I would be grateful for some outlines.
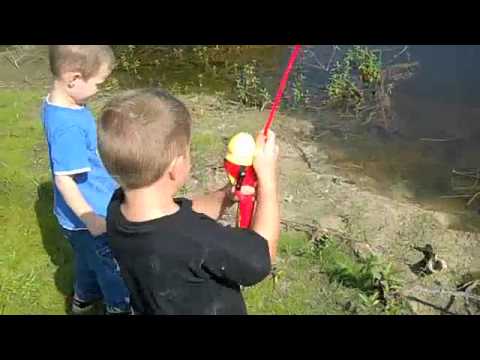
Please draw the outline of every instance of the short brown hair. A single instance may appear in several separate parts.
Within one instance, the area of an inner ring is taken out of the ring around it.
[[[185,155],[190,144],[191,128],[191,118],[189,112],[183,103],[168,93],[160,89],[141,89],[127,91],[111,100],[104,108],[99,124],[98,137],[99,153],[107,169],[123,188],[136,189],[150,185],[162,177],[165,171],[172,161],[178,156]]]
[[[114,54],[110,46],[106,45],[51,45],[49,48],[49,59],[51,72],[56,78],[60,78],[63,73],[70,72],[80,72],[83,78],[87,80],[96,75],[100,69],[102,65],[107,64],[110,70],[112,70],[115,64],[115,59]]]

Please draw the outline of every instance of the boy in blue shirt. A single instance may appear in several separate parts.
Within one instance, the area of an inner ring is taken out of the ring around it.
[[[97,138],[95,117],[85,105],[89,98],[96,94],[98,90],[97,86],[104,82],[114,67],[114,56],[110,47],[103,45],[54,45],[49,48],[50,67],[54,78],[53,87],[43,104],[42,115],[43,124],[48,145],[50,165],[54,182],[54,212],[66,237],[72,245],[75,257],[75,280],[72,313],[79,314],[90,312],[98,301],[103,300],[106,307],[106,314],[128,314],[130,310],[128,290],[120,274],[119,268],[107,243],[105,218],[107,206],[118,185],[108,173],[100,160],[97,150]]]

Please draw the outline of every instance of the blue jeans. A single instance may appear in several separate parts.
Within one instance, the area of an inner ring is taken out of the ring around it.
[[[75,283],[74,285],[75,295],[79,300],[88,302],[102,299],[107,307],[107,310],[120,311],[129,311],[130,307],[129,292],[120,274],[119,266],[112,253],[107,241],[107,235],[105,234],[94,238],[87,230],[73,231],[63,229],[65,236],[69,241],[73,249],[75,260]]]

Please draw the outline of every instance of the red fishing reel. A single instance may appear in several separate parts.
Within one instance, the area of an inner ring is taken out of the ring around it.
[[[225,156],[224,167],[228,175],[230,181],[235,187],[235,195],[239,201],[239,206],[237,216],[237,226],[241,228],[250,228],[255,207],[255,194],[245,194],[241,192],[242,186],[248,186],[255,189],[257,182],[257,177],[253,165],[253,158],[255,150],[255,142],[252,136],[247,133],[239,133],[230,140],[226,157]]]

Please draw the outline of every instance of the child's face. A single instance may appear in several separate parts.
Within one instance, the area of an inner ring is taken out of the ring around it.
[[[95,95],[98,91],[98,86],[103,83],[107,79],[111,72],[109,67],[106,63],[100,69],[96,75],[87,80],[77,74],[70,83],[67,87],[67,91],[69,95],[74,99],[77,104],[83,104],[87,102],[89,98]]]

